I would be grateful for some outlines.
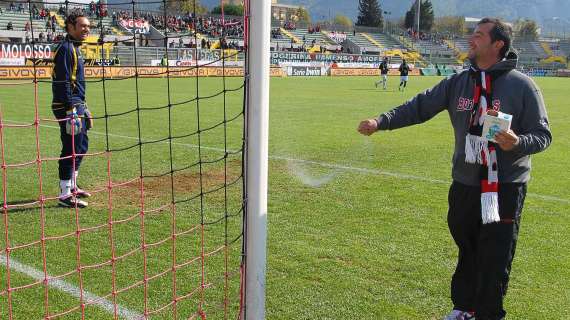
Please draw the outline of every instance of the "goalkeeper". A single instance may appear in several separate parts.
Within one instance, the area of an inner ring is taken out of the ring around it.
[[[52,77],[52,90],[53,94],[52,107],[53,114],[59,121],[62,146],[59,162],[59,174],[60,184],[59,205],[66,207],[76,207],[83,208],[88,206],[87,202],[78,198],[90,197],[89,193],[79,188],[76,182],[83,155],[87,153],[88,147],[87,131],[92,125],[92,118],[85,102],[85,85],[84,64],[79,47],[89,34],[90,28],[90,22],[85,16],[79,13],[72,13],[66,18],[65,25],[67,35],[58,46],[55,53]]]

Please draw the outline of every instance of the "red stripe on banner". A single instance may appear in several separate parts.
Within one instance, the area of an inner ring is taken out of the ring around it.
[[[487,179],[481,181],[481,192],[484,193],[494,192],[498,192],[498,183],[496,182],[489,183]]]

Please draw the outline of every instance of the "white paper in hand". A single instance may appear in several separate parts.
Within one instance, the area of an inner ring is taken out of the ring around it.
[[[512,120],[512,115],[500,112],[499,111],[497,116],[487,115],[485,117],[482,133],[482,137],[492,142],[496,142],[494,139],[495,134],[501,130],[508,131],[510,127]]]

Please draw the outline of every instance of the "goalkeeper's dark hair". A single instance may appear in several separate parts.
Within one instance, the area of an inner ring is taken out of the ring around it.
[[[71,25],[75,26],[77,22],[78,19],[83,17],[86,18],[87,16],[80,11],[72,11],[67,17],[65,21],[65,31],[68,32],[68,26]]]
[[[497,41],[503,41],[504,45],[501,49],[500,54],[500,58],[505,58],[510,49],[512,41],[512,28],[501,20],[496,18],[490,18],[486,17],[479,21],[478,24],[479,25],[487,23],[491,23],[494,24],[493,28],[491,29],[489,34],[492,42],[493,43]]]

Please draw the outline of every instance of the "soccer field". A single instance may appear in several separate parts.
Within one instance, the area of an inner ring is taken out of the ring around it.
[[[423,125],[363,137],[355,131],[359,121],[386,111],[438,82],[437,77],[412,77],[405,92],[397,91],[397,77],[389,78],[389,91],[374,88],[375,77],[348,78],[275,78],[271,79],[267,287],[267,319],[439,319],[451,309],[449,283],[457,255],[446,221],[453,141],[451,125],[445,112]],[[186,233],[175,243],[167,241],[148,250],[144,269],[145,254],[141,250],[117,263],[114,272],[109,264],[64,277],[66,283],[101,297],[111,293],[114,281],[119,289],[172,268],[173,246],[180,261],[191,261],[172,276],[171,272],[119,294],[116,302],[136,315],[153,310],[168,303],[175,290],[177,297],[197,291],[178,305],[179,318],[196,315],[200,305],[210,319],[224,318],[223,293],[229,291],[229,318],[235,318],[238,297],[241,220],[238,214],[224,218],[224,212],[239,213],[241,202],[241,154],[241,112],[243,95],[240,78],[226,79],[227,94],[181,103],[194,98],[212,96],[224,89],[222,78],[205,78],[196,83],[194,79],[159,79],[111,81],[88,84],[88,102],[96,117],[107,113],[117,116],[97,119],[90,136],[91,152],[114,150],[110,155],[111,170],[107,170],[108,154],[86,158],[80,179],[85,188],[105,187],[109,174],[115,181],[128,181],[141,175],[149,176],[148,205],[157,207],[174,199],[180,203],[174,216],[170,211],[146,216],[143,233],[140,217],[116,227],[113,240],[118,255],[127,253],[141,243],[143,234],[147,243],[158,242],[169,237],[176,215],[176,230]],[[506,304],[509,319],[564,319],[570,312],[570,245],[568,150],[570,146],[570,119],[566,104],[570,78],[536,78],[545,98],[553,135],[553,144],[546,152],[533,156],[533,169]],[[79,212],[55,207],[54,201],[46,203],[45,219],[38,208],[18,209],[0,222],[0,248],[5,249],[8,229],[10,246],[41,240],[41,221],[51,236],[73,233],[79,223],[82,227],[104,225],[110,213],[106,191],[90,199],[90,208]],[[0,103],[5,124],[32,123],[34,116],[33,86],[0,86]],[[35,128],[4,128],[6,163],[20,163],[36,160]],[[7,183],[8,203],[26,202],[40,194],[36,164],[20,169],[10,168]],[[46,251],[49,274],[65,274],[78,265],[77,237],[50,240]],[[12,304],[14,319],[37,319],[46,315],[43,285],[14,292]],[[108,227],[81,237],[81,265],[100,263],[110,258],[111,248]],[[139,187],[130,184],[116,188],[115,219],[126,219],[137,213]],[[59,156],[59,138],[57,123],[42,122],[39,141],[43,158]],[[29,267],[43,272],[41,243],[16,251],[10,256]],[[50,315],[77,306],[79,299],[57,288],[49,288]],[[42,163],[43,192],[51,197],[57,194],[57,162]],[[40,118],[51,118],[49,84],[40,83]],[[11,270],[11,287],[35,282],[27,272]],[[113,318],[102,305],[87,307],[86,319]],[[8,318],[7,293],[0,295],[0,319]],[[0,293],[7,289],[6,267],[0,265]],[[171,307],[153,316],[158,319],[171,319]],[[222,185],[230,185],[228,194],[219,191],[203,194]],[[204,227],[205,241],[200,241],[201,222],[215,222]],[[157,142],[169,136],[177,136],[176,143]],[[61,318],[76,319],[80,313],[76,310]],[[231,266],[227,284],[224,279],[225,265]],[[174,188],[170,183],[171,164],[177,171],[173,174]],[[198,179],[202,166],[206,182]],[[144,110],[128,112],[138,105]],[[224,127],[224,112],[230,121]],[[228,253],[215,251],[222,246]],[[157,141],[140,145],[140,141]]]

